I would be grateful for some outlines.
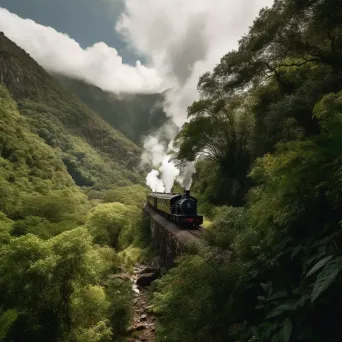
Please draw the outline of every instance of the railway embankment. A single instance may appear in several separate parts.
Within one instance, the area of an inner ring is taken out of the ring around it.
[[[143,209],[144,213],[150,217],[150,224],[151,240],[154,248],[159,251],[159,254],[164,267],[168,269],[174,266],[174,262],[177,257],[189,252],[201,254],[207,245],[202,236],[203,232],[201,228],[192,230],[183,229],[174,224],[158,213],[146,204]]]

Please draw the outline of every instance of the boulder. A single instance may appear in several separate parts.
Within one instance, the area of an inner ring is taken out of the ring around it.
[[[160,273],[158,272],[152,272],[150,273],[146,273],[142,274],[137,278],[136,283],[138,286],[142,287],[146,287],[150,285],[153,281],[157,279]]]
[[[127,333],[133,333],[135,331],[141,331],[146,329],[146,325],[143,323],[138,323],[132,326],[127,329]]]
[[[161,262],[161,258],[158,256],[156,257],[154,257],[149,264],[150,267],[154,268],[158,268],[158,269],[160,268],[162,264]]]
[[[147,320],[147,316],[148,315],[145,314],[141,315],[141,316],[139,320],[141,322],[146,321]]]

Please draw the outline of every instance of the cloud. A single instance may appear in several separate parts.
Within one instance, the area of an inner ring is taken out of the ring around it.
[[[117,29],[136,50],[149,58],[151,65],[160,72],[164,80],[173,87],[167,94],[165,108],[168,115],[179,128],[186,120],[186,108],[198,97],[197,90],[197,83],[200,76],[204,73],[212,70],[215,65],[219,63],[221,57],[229,51],[237,48],[238,40],[245,34],[262,7],[272,5],[273,0],[241,0],[237,1],[225,0],[125,0],[125,10],[117,24]]]
[[[95,85],[105,90],[113,92],[123,92],[144,93],[160,91],[165,86],[162,78],[159,72],[154,68],[144,66],[138,60],[135,66],[128,65],[122,63],[122,59],[114,48],[110,47],[103,42],[99,42],[90,47],[84,49],[74,40],[67,35],[56,31],[55,29],[38,24],[29,19],[23,19],[3,8],[0,8],[0,29],[9,38],[25,50],[40,64],[49,71],[58,73],[80,79]]]
[[[151,64],[162,76],[166,83],[172,85],[172,89],[167,91],[164,106],[164,110],[170,119],[179,129],[187,120],[187,107],[198,98],[197,85],[200,76],[211,70],[219,63],[222,56],[228,52],[238,47],[238,40],[245,34],[262,7],[272,5],[273,0],[157,0],[125,0],[125,10],[117,24],[116,29],[124,36],[128,43],[140,53],[146,56]],[[142,163],[154,168],[149,175],[153,180],[154,188],[158,178],[165,185],[163,174],[171,175],[173,177],[167,177],[167,191],[170,187],[170,179],[175,178],[187,188],[191,186],[192,176],[195,171],[194,166],[191,162],[178,177],[173,163],[168,160],[166,145],[158,132],[145,139]],[[174,136],[178,130],[170,130],[169,122],[162,130],[167,131]]]

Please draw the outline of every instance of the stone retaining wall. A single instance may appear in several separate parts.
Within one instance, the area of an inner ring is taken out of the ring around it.
[[[150,228],[151,230],[151,237],[154,247],[158,250],[164,266],[168,269],[174,266],[174,261],[176,257],[182,255],[188,251],[196,252],[200,253],[204,246],[204,241],[185,230],[180,228],[167,220],[148,205],[144,206],[143,210],[146,215],[150,216],[151,220]]]

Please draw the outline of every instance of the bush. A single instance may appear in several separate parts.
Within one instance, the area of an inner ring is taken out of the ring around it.
[[[229,249],[234,242],[238,234],[240,234],[243,230],[247,228],[248,222],[245,208],[240,207],[240,208],[229,207],[225,207],[216,208],[216,213],[214,222],[211,225],[211,229],[205,231],[205,237],[212,245],[220,247],[225,249]]]
[[[185,257],[179,264],[160,280],[157,281],[157,290],[153,298],[154,310],[158,316],[158,328],[157,341],[164,341],[168,342],[185,341],[189,342],[220,341],[226,340],[229,335],[227,326],[234,316],[234,306],[232,302],[232,294],[241,270],[237,267],[228,267],[228,265],[223,263],[218,263],[210,257],[204,258],[199,256]]]

